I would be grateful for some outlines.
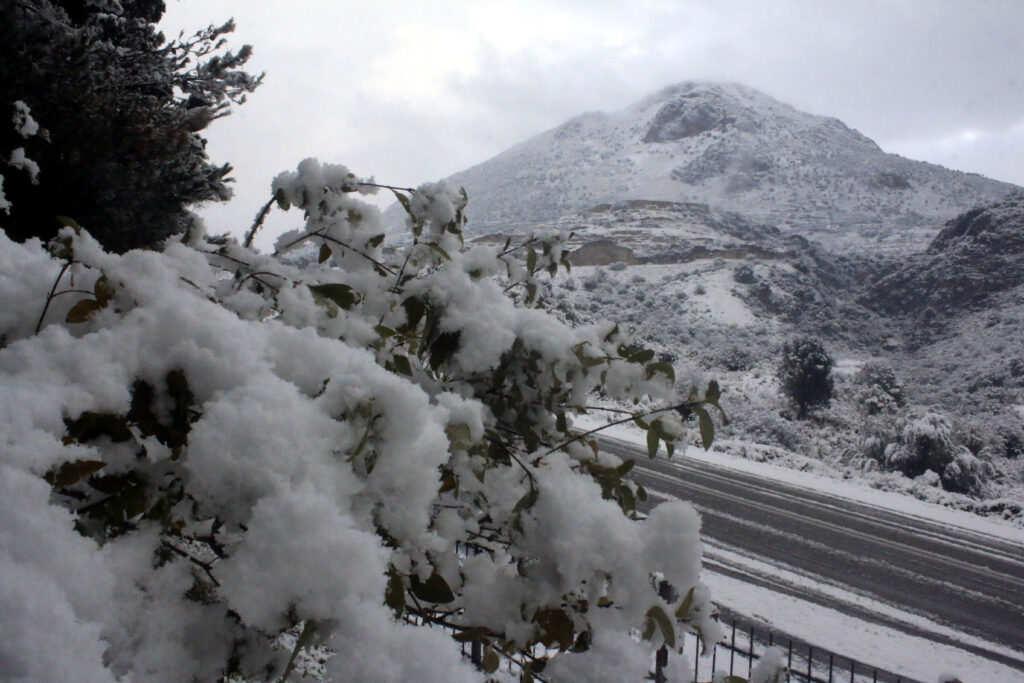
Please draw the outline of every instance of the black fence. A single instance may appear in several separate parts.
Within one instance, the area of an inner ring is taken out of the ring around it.
[[[722,617],[723,634],[721,639],[701,654],[701,644],[696,634],[688,633],[683,636],[682,653],[693,662],[693,680],[703,683],[712,680],[715,671],[749,679],[751,671],[769,647],[780,647],[787,666],[786,681],[801,683],[895,683],[921,683],[914,679],[861,662],[797,638],[790,637],[731,614]],[[666,681],[656,665],[649,679],[663,683]]]
[[[710,683],[716,671],[748,679],[753,669],[769,647],[780,647],[787,666],[786,682],[798,683],[922,683],[915,679],[867,664],[797,638],[793,638],[744,619],[738,615],[724,614],[721,620],[723,626],[721,639],[703,652],[699,638],[693,633],[683,634],[681,656],[686,656],[693,665],[693,682]],[[524,662],[519,659],[502,656],[498,670],[492,675],[499,681],[518,681]],[[659,683],[676,683],[665,678],[661,671],[666,661],[665,657],[680,656],[673,652],[659,655],[652,664],[652,671],[648,678]],[[479,643],[467,642],[462,644],[462,655],[478,666],[482,666],[482,649]],[[543,681],[543,673],[534,680]]]

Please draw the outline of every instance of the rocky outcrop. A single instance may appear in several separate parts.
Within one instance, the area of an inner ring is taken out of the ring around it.
[[[865,304],[879,311],[890,314],[921,316],[924,322],[930,322],[980,307],[995,296],[1024,283],[1024,192],[1018,191],[999,202],[969,211],[948,222],[924,252],[910,256],[874,284],[863,299]]]

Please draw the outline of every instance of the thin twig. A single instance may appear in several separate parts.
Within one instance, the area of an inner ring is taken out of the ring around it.
[[[581,433],[572,438],[561,443],[553,447],[542,455],[541,458],[562,449],[571,444],[593,434],[608,428],[614,426],[635,420],[637,418],[645,418],[655,414],[671,411],[683,412],[689,409],[693,406],[699,405],[703,402],[698,401],[694,401],[652,410],[638,415],[632,415],[629,417],[614,421],[602,426]]]
[[[389,185],[366,182],[357,182],[356,186],[375,187],[385,189],[389,189],[393,191],[402,191],[410,193],[415,193],[415,188],[399,187]]]
[[[278,257],[285,250],[301,242],[314,237],[319,237],[323,239],[337,244],[365,258],[382,269],[391,274],[395,274],[394,269],[387,265],[370,256],[363,251],[337,239],[322,233],[324,229],[320,229],[311,233],[304,234],[279,248],[273,255]]]
[[[40,332],[45,316],[52,301],[55,296],[56,290],[64,274],[74,262],[73,260],[69,259],[62,267],[48,295],[42,311],[39,317],[34,333],[37,334]]]
[[[162,545],[168,549],[176,553],[204,570],[207,575],[216,587],[220,587],[222,583],[212,574],[213,564],[200,560],[184,550],[176,546],[167,540],[163,540]]]
[[[209,255],[214,256],[220,257],[238,264],[247,267],[252,268],[251,264],[245,261],[217,251],[200,250],[201,252]]]
[[[559,408],[578,408],[586,411],[590,411],[594,410],[633,415],[633,411],[621,409],[587,405],[583,406],[575,406],[567,404],[561,404]]]
[[[289,279],[284,276],[270,271],[254,271],[241,278],[235,286],[235,290],[239,291],[243,285],[247,280],[252,279],[276,291],[280,291],[280,288],[270,284],[260,278],[261,275],[268,275],[286,280]]]
[[[263,207],[259,211],[251,228],[248,232],[243,242],[243,247],[247,248],[251,248],[255,236],[258,230],[262,225],[272,206],[275,201],[275,197],[271,197]]]
[[[93,291],[77,289],[69,289],[67,290],[63,290],[54,294],[53,298],[66,294],[72,293],[85,294],[91,296],[95,294]]]

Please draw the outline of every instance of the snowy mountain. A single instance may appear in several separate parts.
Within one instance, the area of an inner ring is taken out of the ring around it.
[[[471,233],[498,232],[556,220],[569,212],[626,200],[656,200],[702,204],[739,214],[749,220],[816,239],[830,248],[850,249],[869,245],[889,251],[924,247],[945,220],[977,204],[994,201],[1014,189],[1013,185],[885,153],[873,141],[835,119],[804,113],[750,88],[736,84],[687,82],[663,90],[619,112],[584,114],[447,179],[468,189]],[[393,218],[401,211],[392,207]]]
[[[615,320],[663,359],[681,362],[680,391],[714,378],[720,381],[732,424],[723,430],[722,449],[755,458],[782,458],[793,467],[834,469],[838,476],[870,476],[874,485],[988,514],[1021,518],[1024,498],[1024,266],[1024,193],[1014,193],[1001,201],[966,212],[946,224],[926,250],[903,254],[835,253],[810,240],[700,205],[642,201],[612,203],[565,216],[560,224],[574,226],[573,271],[552,281],[543,294],[548,306],[573,321]],[[774,376],[783,340],[805,335],[820,340],[835,359],[836,391],[830,408],[805,421],[792,418]],[[972,455],[956,465],[970,476],[949,488],[972,493],[973,498],[957,498],[933,479],[911,480],[895,475],[880,460],[878,446],[898,448],[902,435],[936,420],[948,424],[958,453]]]

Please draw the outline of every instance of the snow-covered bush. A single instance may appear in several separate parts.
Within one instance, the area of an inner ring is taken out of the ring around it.
[[[903,387],[892,369],[888,366],[876,363],[868,363],[861,368],[855,378],[860,387],[857,391],[855,400],[862,409],[870,416],[884,412],[892,412],[905,404],[905,399]]]
[[[0,659],[6,675],[18,680],[133,681],[217,680],[231,675],[263,680],[287,678],[298,651],[318,645],[330,651],[325,674],[336,681],[481,680],[484,675],[461,659],[458,641],[478,642],[485,672],[507,656],[519,661],[525,679],[584,680],[595,670],[620,680],[642,680],[657,647],[677,645],[677,629],[692,629],[710,642],[717,637],[706,590],[700,584],[699,516],[688,503],[662,503],[642,520],[636,509],[646,492],[624,477],[634,464],[603,453],[572,425],[595,389],[623,401],[637,399],[635,419],[648,429],[650,453],[686,438],[685,414],[697,418],[705,443],[714,435],[709,410],[719,402],[716,383],[672,406],[674,370],[609,323],[572,328],[534,305],[541,276],[566,266],[562,234],[541,235],[518,244],[464,248],[460,232],[466,196],[437,183],[396,194],[408,211],[412,242],[388,253],[378,210],[355,196],[378,188],[339,167],[308,160],[273,181],[277,204],[306,212],[305,229],[281,236],[275,256],[206,234],[200,221],[157,251],[107,252],[85,232],[66,227],[48,250],[35,238],[20,245],[0,236],[0,503]],[[290,265],[277,256],[308,246],[317,256],[309,267]],[[654,590],[652,576],[671,582],[679,597],[666,601]],[[287,632],[294,652],[279,645]]]
[[[811,409],[829,405],[833,391],[833,381],[831,375],[833,360],[819,340],[811,338],[797,338],[784,343],[777,373],[783,393],[797,406],[799,412],[798,417],[803,418]]]
[[[976,457],[965,447],[955,442],[952,424],[946,416],[935,412],[926,412],[921,415],[907,419],[892,418],[878,421],[865,439],[863,447],[863,455],[876,461],[885,469],[899,472],[908,477],[915,478],[931,473],[936,476],[944,489],[961,493],[979,493],[985,481],[991,473],[987,464]]]

